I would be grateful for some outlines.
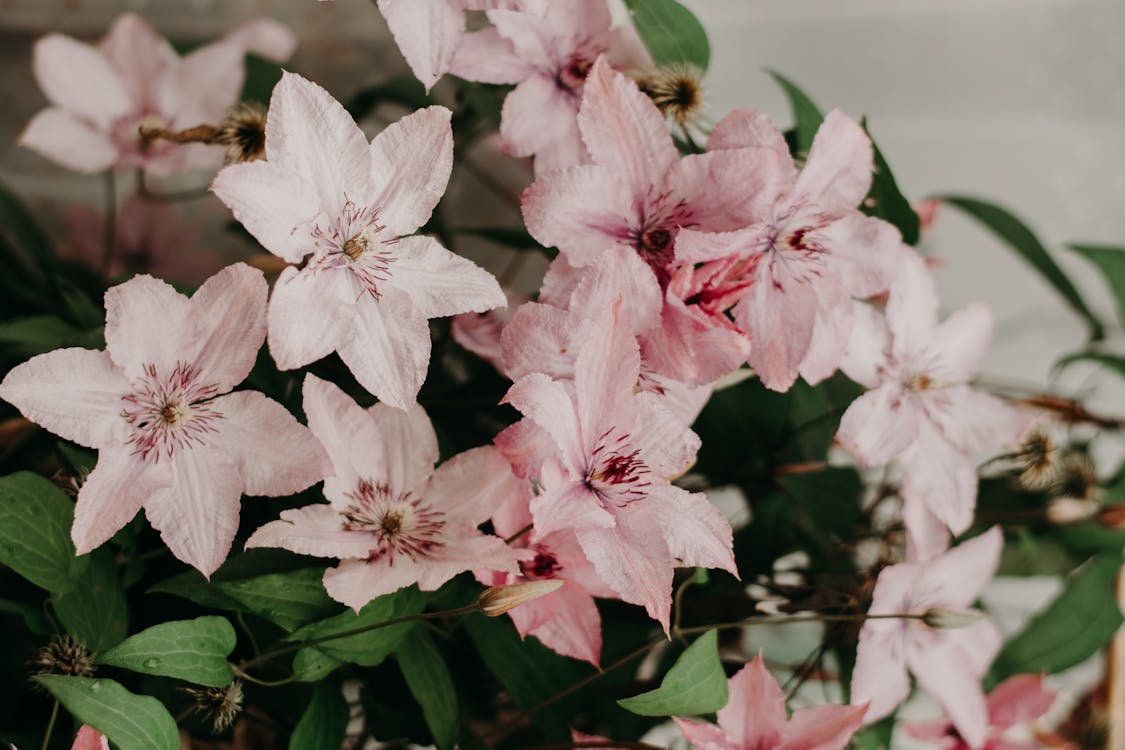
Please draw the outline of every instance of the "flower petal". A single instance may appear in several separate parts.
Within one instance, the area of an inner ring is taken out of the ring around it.
[[[927,413],[948,441],[963,451],[971,453],[978,452],[992,453],[1004,448],[1016,446],[1025,431],[1039,418],[1033,412],[1015,407],[1004,400],[966,385],[960,385],[942,389],[928,405]]]
[[[544,464],[543,489],[532,498],[530,505],[536,532],[543,535],[551,534],[555,532],[572,530],[576,532],[592,528],[611,528],[614,524],[614,518],[603,506],[595,494],[587,488],[583,481],[572,481],[560,474],[551,461]]]
[[[977,473],[975,464],[967,455],[947,440],[929,420],[919,419],[915,428],[913,445],[900,456],[903,477],[901,491],[905,501],[920,501],[956,535],[963,533],[972,524],[977,492]]]
[[[891,285],[886,310],[886,319],[892,338],[893,355],[900,361],[912,360],[932,345],[938,325],[938,296],[935,282],[921,257],[915,251],[903,248],[895,278]]]
[[[427,318],[444,317],[467,312],[482,312],[506,305],[507,299],[494,276],[470,261],[447,250],[432,238],[424,236],[401,237],[393,246],[394,260],[391,266],[391,283],[407,294],[420,314]]]
[[[817,238],[828,251],[833,273],[850,295],[862,298],[870,297],[885,291],[894,278],[902,252],[902,241],[899,231],[887,222],[854,211],[847,214],[842,218],[817,231]]]
[[[965,655],[957,645],[946,638],[928,638],[925,647],[911,648],[907,654],[908,663],[920,686],[939,703],[967,745],[971,747],[981,747],[988,735],[988,720],[985,698],[980,686],[980,675],[967,667]]]
[[[51,33],[37,40],[33,48],[33,70],[37,81],[49,101],[92,122],[101,129],[108,130],[115,121],[133,111],[134,105],[125,81],[103,52],[95,47],[59,33]]]
[[[354,487],[360,480],[386,477],[388,472],[384,455],[383,432],[374,418],[334,384],[309,373],[305,377],[303,387],[303,407],[309,427],[326,452],[332,467],[332,475],[345,485]]]
[[[554,440],[567,468],[576,470],[584,465],[585,457],[576,407],[571,395],[563,384],[538,372],[521,378],[509,390],[501,403],[509,403],[549,434]]]
[[[105,331],[107,350],[114,362],[131,380],[146,377],[146,366],[154,366],[160,375],[167,376],[181,363],[185,361],[185,350],[189,351],[196,338],[196,323],[189,300],[170,285],[149,275],[138,275],[123,283],[110,288],[105,294],[106,323]]]
[[[862,725],[867,706],[850,706],[823,705],[795,711],[786,728],[784,742],[778,746],[778,750],[844,750],[852,736]]]
[[[996,728],[1005,729],[1020,724],[1032,722],[1044,714],[1054,702],[1056,695],[1045,687],[1043,674],[1025,674],[1011,677],[1002,682],[993,689],[987,699],[987,703],[991,725]]]
[[[431,106],[412,113],[391,124],[376,136],[370,144],[371,184],[374,205],[380,208],[379,220],[396,235],[408,235],[427,222],[445,191],[453,164],[453,139],[450,121],[451,111],[441,106]]]
[[[537,372],[552,378],[563,380],[574,379],[574,354],[572,342],[583,322],[575,314],[551,305],[528,302],[519,307],[501,333],[501,347],[503,371],[508,378],[516,382],[526,375]]]
[[[576,358],[574,379],[577,409],[584,450],[588,453],[608,430],[631,431],[636,413],[633,390],[637,384],[640,373],[640,352],[628,315],[618,300],[592,324]]]
[[[222,118],[228,108],[237,102],[244,83],[244,50],[241,46],[221,40],[194,49],[183,57],[160,78],[158,86],[158,109],[171,119],[173,127],[192,127],[189,123],[216,122]]]
[[[691,493],[669,484],[654,484],[643,504],[645,508],[637,511],[648,513],[657,519],[669,551],[678,567],[701,567],[724,570],[737,577],[738,572],[732,549],[732,530],[721,511],[701,493]]]
[[[981,594],[997,570],[1003,545],[1003,535],[999,528],[994,526],[987,532],[958,545],[937,559],[927,562],[917,584],[918,590],[927,592],[927,602],[929,606],[957,610],[969,608]]]
[[[119,158],[119,149],[109,136],[63,108],[54,106],[42,110],[35,115],[18,138],[19,145],[30,149],[44,157],[75,171],[86,173],[100,172],[113,166]]]
[[[502,107],[500,133],[505,146],[515,156],[530,156],[562,140],[575,128],[574,122],[578,109],[578,102],[560,89],[553,79],[541,74],[535,74],[518,84],[507,96]]]
[[[249,20],[239,25],[222,37],[221,41],[238,47],[245,52],[249,52],[277,63],[285,62],[292,56],[298,44],[297,36],[285,25],[271,18],[263,17]]]
[[[851,379],[869,389],[875,388],[882,380],[882,372],[887,360],[890,336],[884,316],[870,304],[854,301],[852,313],[852,325],[848,342],[840,361],[840,369]]]
[[[797,279],[774,279],[764,263],[759,268],[755,282],[733,311],[736,321],[750,336],[752,343],[749,362],[767,388],[778,391],[788,390],[798,376],[800,364],[805,357],[811,344],[816,315],[818,290],[813,283]],[[782,261],[774,261],[775,266]]]
[[[694,463],[701,444],[700,437],[688,427],[692,420],[683,420],[669,409],[665,397],[652,392],[641,392],[635,395],[637,407],[637,417],[631,436],[631,447],[639,449],[646,464],[659,476],[666,479],[671,479],[685,472]]]
[[[668,184],[673,194],[685,202],[691,215],[692,224],[712,232],[733,230],[771,220],[775,202],[786,192],[791,184],[791,177],[783,168],[792,164],[790,159],[783,163],[771,149],[745,148],[687,155],[672,166],[668,178]]]
[[[450,67],[464,32],[465,23],[463,10],[447,0],[378,0],[378,6],[399,48],[411,69],[428,91]]]
[[[631,221],[638,221],[632,193],[621,177],[605,167],[584,164],[541,176],[523,193],[521,201],[524,220],[532,236],[546,247],[558,247],[574,265],[586,265],[602,257],[614,243],[628,241]]]
[[[137,112],[155,109],[154,96],[159,78],[178,61],[178,56],[170,43],[156,32],[141,16],[132,12],[126,12],[116,18],[98,46],[128,87]]]
[[[349,559],[342,561],[340,565],[325,572],[323,580],[326,591],[332,598],[343,603],[358,612],[363,606],[375,598],[417,583],[422,571],[421,565],[409,556],[396,556],[393,566],[387,557],[383,556],[374,560]]]
[[[707,152],[724,149],[761,148],[773,151],[781,163],[788,163],[789,184],[796,178],[796,171],[784,135],[768,115],[759,110],[751,108],[738,108],[727,114],[715,126],[707,140]]]
[[[809,347],[799,367],[800,375],[811,385],[815,385],[829,377],[837,370],[849,341],[852,325],[853,301],[846,291],[834,277],[822,278],[818,288],[817,310]]]
[[[976,303],[967,306],[955,312],[938,326],[932,349],[939,358],[941,375],[946,382],[961,383],[969,381],[980,367],[992,344],[994,321],[991,309],[986,304]]]
[[[71,534],[78,555],[82,555],[100,546],[132,520],[153,494],[170,486],[172,481],[171,468],[167,465],[153,465],[143,462],[125,446],[100,450],[97,464],[87,477],[79,492]]]
[[[404,492],[420,493],[432,474],[439,457],[439,449],[436,434],[429,417],[421,406],[415,403],[402,408],[395,408],[386,404],[376,404],[368,410],[369,417],[377,426],[382,436],[381,445],[383,462],[385,469],[383,474],[370,476],[385,476],[391,488]]]
[[[190,306],[196,322],[197,344],[194,352],[185,352],[184,356],[198,368],[202,377],[216,385],[221,393],[228,391],[245,379],[253,366],[266,335],[266,304],[268,287],[262,272],[243,263],[237,263],[226,267],[208,279],[191,297]]]
[[[520,480],[514,475],[508,462],[494,446],[482,446],[459,453],[441,464],[434,472],[424,494],[433,507],[440,509],[450,521],[475,527],[487,520],[497,508],[525,494],[526,482]]]
[[[659,325],[662,302],[662,295],[659,283],[646,262],[632,248],[619,245],[615,245],[601,253],[599,257],[585,269],[581,279],[571,295],[569,309],[576,311],[589,318],[596,318],[620,297],[624,306],[628,309],[631,328],[636,333],[643,333]]]
[[[547,647],[564,656],[589,662],[597,668],[602,643],[601,618],[593,597],[581,587],[569,580],[562,588],[541,598],[515,608],[509,614],[521,636],[533,635]]]
[[[268,342],[270,354],[280,370],[289,370],[309,364],[336,350],[350,337],[356,314],[351,288],[340,270],[314,271],[286,267],[275,283],[268,311]]]
[[[448,71],[464,80],[495,84],[517,84],[532,74],[533,68],[526,62],[516,55],[511,43],[500,35],[497,29],[491,27],[465,34],[453,57]]]
[[[843,415],[836,437],[837,441],[866,467],[882,466],[894,459],[913,443],[920,416],[916,400],[893,382],[870,390],[854,401]]]
[[[414,402],[426,374],[430,353],[430,334],[426,318],[420,314],[407,297],[395,289],[387,289],[377,302],[365,293],[356,304],[353,333],[338,346],[337,350],[341,358],[362,386],[382,401],[392,406],[404,409]]]
[[[855,209],[866,196],[871,184],[873,169],[873,150],[869,137],[858,123],[839,110],[833,110],[825,118],[816,134],[807,159],[793,190],[803,200],[816,205],[820,212],[835,217]]]
[[[910,694],[910,685],[906,665],[906,653],[902,623],[889,620],[867,620],[860,631],[851,685],[851,698],[854,704],[869,703],[864,722],[874,722],[890,714]],[[903,564],[885,568],[880,574],[875,591],[875,598],[869,610],[870,614],[893,614],[904,600],[908,589],[915,582],[916,572],[915,566]]]
[[[265,160],[246,163],[228,165],[217,174],[210,188],[231,211],[236,219],[270,252],[292,263],[300,262],[305,255],[313,251],[314,247],[310,232],[321,206],[319,196],[313,184],[291,171]]]
[[[728,702],[717,714],[718,722],[727,736],[739,747],[775,747],[782,738],[787,717],[785,695],[765,665],[760,651],[753,660],[737,672],[728,682],[730,695]]]
[[[646,365],[658,373],[689,385],[706,385],[737,369],[747,360],[751,347],[749,339],[741,332],[715,324],[694,306],[687,306],[669,291],[665,296],[661,326],[647,333],[642,341],[642,349]]]
[[[287,549],[298,554],[329,558],[365,560],[378,543],[375,537],[371,532],[345,530],[344,519],[331,505],[321,503],[280,512],[280,520],[268,523],[257,529],[246,542],[246,549],[266,547]]]
[[[672,717],[690,744],[697,750],[738,750],[739,746],[732,742],[718,726],[695,720],[678,717]]]

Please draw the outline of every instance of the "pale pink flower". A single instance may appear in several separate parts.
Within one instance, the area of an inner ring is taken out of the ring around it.
[[[451,72],[468,80],[496,84],[517,84],[503,104],[500,132],[505,148],[516,156],[534,156],[537,174],[586,162],[587,156],[576,119],[586,79],[599,55],[605,54],[609,63],[621,70],[644,66],[651,61],[630,23],[612,28],[612,17],[606,0],[548,0],[545,6],[524,11],[500,9],[486,11],[493,27],[465,35],[454,57]]]
[[[520,561],[520,575],[497,572],[477,572],[477,578],[487,585],[493,585],[541,580],[565,580],[566,584],[556,591],[512,610],[509,615],[521,636],[533,635],[545,645],[560,654],[598,665],[602,640],[600,616],[593,597],[616,598],[616,594],[597,575],[571,530],[561,530],[544,535],[534,529],[524,530],[533,523],[530,509],[531,491],[527,485],[525,491],[513,497],[492,513],[493,528],[500,537],[510,538],[523,531],[524,533],[509,543],[515,548],[528,551],[527,559]]]
[[[501,357],[501,338],[502,332],[519,308],[529,300],[525,295],[514,292],[506,293],[507,306],[480,313],[464,313],[451,318],[450,331],[452,336],[459,345],[493,365],[497,370],[503,372]]]
[[[766,667],[760,653],[729,680],[729,701],[717,713],[718,725],[677,717],[673,718],[691,744],[698,750],[842,750],[862,723],[866,706],[825,705],[796,710],[788,717],[785,695]]]
[[[677,263],[716,264],[698,291],[732,304],[733,320],[752,340],[749,362],[767,388],[784,391],[790,387],[799,374],[813,384],[831,375],[837,368],[850,333],[852,297],[865,298],[884,290],[892,276],[901,242],[899,234],[889,223],[865,216],[857,208],[868,192],[872,177],[873,153],[870,140],[860,125],[838,110],[829,113],[818,131],[803,168],[798,173],[781,134],[764,114],[751,110],[736,110],[718,124],[708,142],[709,152],[751,148],[774,153],[782,163],[781,178],[766,185],[763,193],[741,196],[769,207],[758,220],[734,231],[715,233],[686,230],[680,233],[675,250]]]
[[[449,110],[437,105],[412,113],[382,131],[370,144],[347,111],[322,88],[296,75],[286,72],[273,92],[266,132],[267,161],[229,165],[218,174],[211,188],[267,250],[294,264],[313,254],[302,268],[287,267],[276,282],[270,303],[268,343],[275,362],[283,370],[304,366],[336,351],[361,384],[382,401],[403,409],[414,401],[426,374],[430,351],[428,319],[503,306],[506,298],[491,274],[447,250],[430,237],[410,234],[426,222],[446,187],[452,165],[452,136]]]
[[[37,114],[20,135],[19,143],[68,168],[87,173],[113,168],[140,167],[159,175],[188,168],[218,166],[223,152],[196,144],[185,146],[160,141],[142,149],[137,128],[144,126],[176,130],[219,121],[229,107],[237,102],[244,82],[244,55],[250,51],[282,63],[296,48],[296,38],[286,27],[268,18],[249,22],[217,41],[201,47],[182,57],[139,16],[130,12],[119,16],[97,47],[55,32],[37,40],[32,57],[35,76],[50,106]]]
[[[680,157],[660,111],[629,77],[612,69],[603,57],[596,61],[588,74],[577,123],[593,163],[542,175],[523,193],[522,204],[527,229],[543,246],[557,247],[572,265],[584,266],[594,261],[616,243],[633,249],[651,268],[661,282],[667,282],[676,236],[682,226],[718,231],[731,230],[753,222],[766,213],[782,172],[778,153],[764,148],[730,149]]]
[[[39,355],[11,370],[0,386],[0,396],[14,405],[29,419],[63,438],[99,451],[97,465],[80,488],[71,535],[79,555],[103,544],[142,509],[176,557],[209,575],[224,561],[237,529],[241,494],[283,496],[303,490],[323,477],[326,458],[312,435],[283,406],[255,391],[229,392],[249,374],[265,336],[267,285],[260,271],[236,263],[207,280],[190,299],[151,276],[138,276],[106,292],[106,351],[66,348]]]
[[[1023,674],[1011,677],[998,685],[987,695],[986,704],[988,716],[988,735],[980,750],[1038,750],[1040,743],[1005,738],[1011,728],[1035,722],[1053,705],[1056,695],[1045,687],[1042,675]],[[903,725],[906,733],[915,738],[933,742],[943,750],[970,750],[970,745],[965,742],[951,722],[946,719],[929,722],[914,722]]]
[[[939,324],[937,288],[921,257],[912,251],[904,250],[899,273],[890,289],[885,318],[869,305],[856,303],[854,328],[841,367],[848,376],[870,390],[850,405],[842,420],[836,439],[865,466],[880,466],[896,460],[901,464],[905,524],[918,557],[928,557],[946,547],[946,527],[957,535],[967,530],[974,516],[978,471],[972,454],[993,451],[1017,442],[1034,420],[1034,414],[1011,407],[1008,403],[968,384],[989,349],[993,325],[990,310],[982,304],[969,305]]]
[[[110,750],[107,737],[89,725],[82,725],[78,731],[73,745],[71,750]]]
[[[554,449],[538,474],[542,490],[530,503],[536,530],[545,536],[560,530],[572,530],[599,577],[625,601],[641,605],[667,629],[669,621],[673,572],[676,566],[704,566],[737,572],[731,549],[731,526],[703,494],[692,494],[668,482],[692,463],[699,438],[657,402],[655,394],[633,391],[640,375],[640,351],[619,301],[589,329],[575,362],[573,383],[556,380],[539,373],[527,375],[514,384],[505,399],[524,414],[528,423],[550,436]]]
[[[980,681],[1001,646],[1001,636],[991,621],[981,616],[969,625],[942,630],[917,619],[868,619],[861,629],[851,687],[853,702],[870,702],[865,721],[872,722],[890,714],[910,693],[908,672],[914,675],[919,686],[937,701],[965,741],[973,748],[982,746],[988,731],[988,716]],[[974,613],[971,607],[996,571],[1004,539],[999,529],[995,528],[924,563],[908,562],[883,568],[877,580],[868,615],[910,614],[955,616]]]
[[[332,467],[323,487],[328,501],[282,512],[279,519],[258,529],[247,542],[247,547],[281,547],[302,554],[341,559],[341,564],[324,572],[324,584],[329,595],[357,611],[369,601],[415,583],[424,591],[433,591],[461,572],[477,568],[517,573],[518,554],[497,537],[484,534],[476,528],[489,517],[495,507],[523,490],[503,456],[493,447],[476,448],[457,455],[434,469],[438,456],[437,439],[427,414],[416,403],[403,410],[377,404],[365,411],[335,385],[306,374],[304,385],[304,408],[312,431],[325,447]]]

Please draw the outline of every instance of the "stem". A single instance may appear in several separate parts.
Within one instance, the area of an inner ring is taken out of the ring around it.
[[[257,641],[249,627],[248,627],[242,612],[236,612],[236,619],[245,634],[250,642],[255,657],[260,656],[261,652]]]
[[[285,678],[278,680],[263,680],[252,676],[235,666],[234,671],[238,678],[254,684],[266,687],[276,687],[285,685],[294,682],[297,678],[296,674],[292,674]]]
[[[49,746],[50,741],[57,718],[60,705],[58,699],[55,699],[47,727],[43,742],[41,746],[41,750],[46,750]]]
[[[533,524],[528,524],[504,540],[505,544],[510,544],[530,532],[533,528]]]
[[[781,616],[771,616],[756,618],[748,618],[738,621],[711,624],[679,629],[679,634],[700,634],[715,629],[719,630],[734,629],[758,625],[785,624],[804,622],[823,622],[827,623],[844,622],[863,622],[869,620],[894,619],[925,620],[925,614],[917,613],[901,613],[879,614],[855,613],[857,614],[820,614]]]
[[[105,172],[105,185],[106,189],[105,200],[104,246],[101,267],[103,276],[108,276],[113,259],[116,242],[116,229],[117,211],[116,180],[114,171],[110,169]]]

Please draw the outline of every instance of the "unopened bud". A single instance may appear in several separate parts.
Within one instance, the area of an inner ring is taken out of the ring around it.
[[[974,610],[966,611],[957,611],[940,608],[931,608],[923,614],[922,621],[931,628],[944,630],[957,629],[974,625],[982,619],[982,615]]]
[[[1050,501],[1047,505],[1045,511],[1048,521],[1057,525],[1063,525],[1079,523],[1092,519],[1096,513],[1099,507],[1097,502],[1089,498],[1060,497]]]
[[[495,586],[488,589],[482,593],[478,600],[478,604],[482,612],[486,615],[492,617],[503,615],[516,607],[551,593],[559,589],[566,581],[559,579],[547,579],[515,584]]]

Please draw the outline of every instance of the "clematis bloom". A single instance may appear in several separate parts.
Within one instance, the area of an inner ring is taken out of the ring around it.
[[[198,144],[182,145],[160,142],[143,147],[137,130],[142,126],[176,130],[219,121],[227,109],[238,101],[244,79],[244,55],[250,51],[280,63],[292,56],[297,39],[286,27],[268,18],[250,21],[219,40],[180,57],[167,40],[157,34],[139,15],[128,13],[119,16],[97,47],[55,32],[36,41],[33,54],[34,75],[50,105],[34,117],[19,137],[19,143],[68,168],[82,172],[94,172],[112,168],[141,167],[155,174],[167,174],[187,168],[218,166],[221,154]]]
[[[323,487],[328,501],[282,512],[279,520],[260,527],[247,542],[247,547],[281,547],[302,554],[341,559],[341,564],[324,572],[324,584],[329,595],[357,611],[372,599],[416,583],[424,591],[433,591],[462,571],[473,569],[495,570],[516,574],[519,555],[497,537],[486,535],[476,528],[489,517],[495,505],[522,491],[506,460],[492,446],[468,450],[433,468],[438,458],[437,439],[429,419],[417,403],[402,411],[379,403],[365,411],[334,385],[308,374],[304,382],[304,408],[313,432],[326,449],[332,467]]]
[[[755,659],[729,679],[729,699],[727,704],[717,712],[718,725],[677,717],[673,718],[687,739],[698,750],[842,750],[861,725],[866,707],[827,705],[795,710],[791,717],[787,715],[785,695],[765,666],[760,652]]]
[[[1035,742],[1025,742],[1005,737],[1011,728],[1033,722],[1044,714],[1052,705],[1056,695],[1045,687],[1042,675],[1021,674],[1011,677],[997,685],[987,697],[986,702],[988,717],[988,736],[980,750],[1037,750],[1041,745]],[[931,741],[943,750],[970,750],[969,746],[948,719],[935,721],[908,723],[904,725],[905,732],[916,739]]]
[[[970,609],[997,569],[1003,541],[1001,531],[996,527],[927,562],[907,562],[883,568],[877,580],[868,615],[928,614],[931,621],[972,617],[973,623],[948,629],[933,627],[920,619],[868,619],[861,629],[851,687],[853,701],[870,703],[865,721],[872,722],[890,714],[910,693],[908,672],[913,673],[919,686],[937,701],[968,746],[979,749],[987,737],[989,720],[980,681],[1001,646],[1001,636],[992,622]]]
[[[323,478],[326,458],[311,433],[281,405],[255,391],[229,392],[249,374],[265,335],[267,285],[260,271],[236,263],[208,279],[190,299],[151,276],[137,276],[105,293],[107,350],[61,349],[39,355],[11,370],[0,385],[0,397],[15,405],[27,418],[63,438],[99,451],[98,462],[79,491],[71,535],[79,555],[100,546],[143,509],[175,556],[209,576],[225,559],[237,529],[241,494],[283,496],[303,490]]]

